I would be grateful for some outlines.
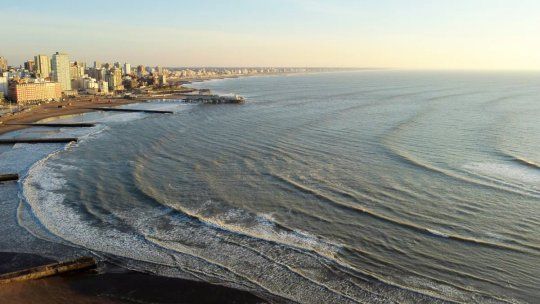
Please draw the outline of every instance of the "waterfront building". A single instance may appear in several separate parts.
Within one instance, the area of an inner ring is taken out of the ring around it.
[[[22,104],[30,102],[43,101],[60,100],[62,96],[62,88],[60,84],[55,82],[44,82],[42,83],[16,83],[12,84],[9,88],[9,95],[11,99],[19,104]]]
[[[139,65],[137,68],[137,75],[140,77],[144,76],[145,74],[146,76],[146,70],[144,66],[145,65]]]
[[[52,79],[56,82],[60,83],[62,91],[70,91],[71,89],[70,63],[68,55],[62,53],[56,52],[52,57],[51,63],[52,69]]]
[[[158,76],[159,78],[159,84],[160,86],[164,86],[167,85],[167,76],[164,74],[162,74]]]
[[[96,79],[90,77],[86,77],[82,79],[82,87],[84,90],[93,89],[99,89],[98,83],[96,80]]]
[[[125,63],[124,66],[124,74],[126,75],[130,75],[131,73],[131,64],[127,63]]]
[[[70,64],[70,75],[71,79],[78,79],[83,77],[84,75],[84,67],[77,62],[75,62]]]
[[[109,92],[109,86],[108,82],[104,81],[99,81],[98,84],[98,88],[100,93],[103,94],[108,94]]]
[[[51,73],[51,62],[48,56],[46,55],[36,55],[34,58],[35,67],[37,76],[43,78],[49,78]]]
[[[32,72],[34,71],[35,67],[35,62],[33,60],[29,60],[24,63],[24,67],[27,71]]]
[[[118,68],[115,67],[109,71],[108,78],[109,89],[112,91],[120,91],[124,89],[122,83],[122,70]]]
[[[106,80],[107,71],[105,68],[101,68],[95,69],[96,68],[92,68],[88,70],[88,74],[93,78],[94,78],[99,81],[100,80]]]
[[[8,93],[9,85],[8,73],[6,72],[2,73],[0,73],[0,93],[2,93],[4,97],[7,97],[9,92]]]
[[[8,71],[8,63],[6,58],[2,57],[0,57],[0,72],[4,72]]]

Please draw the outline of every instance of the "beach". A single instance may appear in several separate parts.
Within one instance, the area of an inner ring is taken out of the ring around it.
[[[136,272],[118,268],[112,265],[100,266],[108,268],[107,272],[88,272],[64,275],[29,281],[0,285],[0,298],[2,303],[9,304],[29,304],[33,303],[48,304],[60,304],[65,303],[82,304],[164,303],[184,303],[203,304],[222,303],[226,304],[243,303],[264,303],[266,302],[247,292],[201,282],[197,282],[173,278],[169,278]],[[23,269],[48,263],[54,261],[39,256],[30,254],[0,253],[0,273]]]
[[[80,304],[100,303],[109,304],[132,303],[232,303],[265,303],[263,300],[247,292],[208,283],[159,276],[132,271],[107,264],[99,272],[93,271],[50,277],[37,280],[0,285],[0,297],[3,303],[25,304],[36,303],[50,304],[57,303],[64,303],[69,298],[69,303]],[[31,127],[29,124],[44,120],[98,111],[90,108],[103,107],[114,107],[156,100],[181,99],[185,95],[177,94],[169,94],[165,96],[145,96],[134,99],[122,98],[90,97],[84,96],[59,102],[54,102],[31,106],[28,110],[0,117],[0,135]],[[22,270],[43,265],[57,261],[34,254],[5,252],[0,252],[0,274]]]
[[[21,111],[14,114],[8,114],[0,117],[0,134],[4,134],[9,132],[23,129],[28,127],[28,125],[16,125],[23,124],[34,123],[41,120],[63,116],[80,114],[95,111],[94,107],[112,107],[144,102],[154,100],[181,99],[186,95],[180,94],[169,94],[165,96],[142,96],[134,99],[124,98],[116,98],[93,96],[82,96],[75,98],[67,99],[63,101],[57,102],[44,103],[40,105],[29,106],[27,110]]]

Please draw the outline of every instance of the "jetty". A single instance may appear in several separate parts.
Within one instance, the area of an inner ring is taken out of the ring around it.
[[[64,143],[77,142],[79,138],[13,138],[9,139],[0,139],[0,144],[10,144],[27,143],[31,144],[40,143]]]
[[[101,111],[122,112],[138,112],[142,113],[159,114],[171,114],[175,113],[172,111],[156,110],[136,109],[113,108],[109,107],[93,107],[91,108],[85,108],[87,109]]]
[[[84,257],[75,260],[64,262],[55,263],[23,270],[0,275],[0,285],[3,284],[32,280],[73,272],[78,272],[96,268],[97,264],[95,259],[91,257]]]
[[[93,127],[97,125],[94,123],[10,123],[5,125],[16,125],[25,126],[46,127],[51,127],[70,128],[80,128]]]
[[[0,174],[0,182],[11,181],[17,181],[19,179],[19,175],[17,174]]]
[[[244,103],[245,99],[238,95],[228,96],[212,95],[201,94],[197,95],[187,95],[184,99],[185,102],[189,103],[212,104],[237,104]]]

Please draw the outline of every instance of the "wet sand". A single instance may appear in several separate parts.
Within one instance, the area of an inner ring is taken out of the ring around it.
[[[160,304],[179,303],[197,303],[206,304],[221,303],[225,304],[242,303],[267,303],[259,298],[247,292],[210,284],[179,279],[162,277],[135,272],[117,269],[115,272],[105,273],[88,272],[70,275],[65,275],[30,281],[0,285],[0,302],[7,304],[31,304],[35,303],[50,304],[62,303],[81,304],[100,303],[109,304],[132,303],[156,303]],[[0,253],[0,272],[7,272],[48,263],[52,260],[29,254]]]
[[[141,102],[140,100],[102,98],[87,98],[68,99],[68,100],[61,102],[53,102],[32,107],[28,110],[16,113],[12,115],[5,115],[0,118],[0,134],[1,134],[26,128],[29,126],[13,125],[9,125],[16,123],[32,123],[43,119],[67,115],[79,114],[94,111],[86,108],[90,107],[103,106],[116,106]]]

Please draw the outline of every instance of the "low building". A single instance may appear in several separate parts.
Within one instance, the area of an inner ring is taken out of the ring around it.
[[[20,104],[32,102],[41,101],[61,100],[62,96],[62,88],[59,83],[47,82],[42,83],[22,83],[18,84],[14,83],[9,88],[9,93],[10,99]]]

